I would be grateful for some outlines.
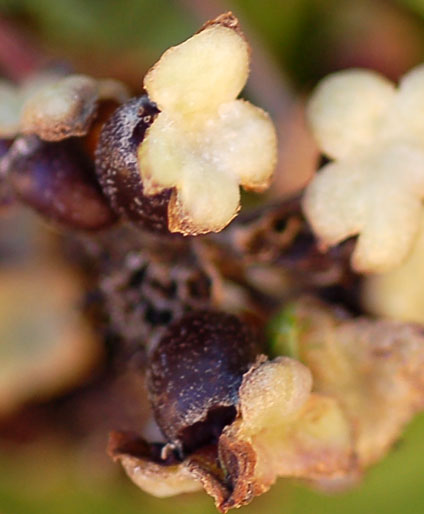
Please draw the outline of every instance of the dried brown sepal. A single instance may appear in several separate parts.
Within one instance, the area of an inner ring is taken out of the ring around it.
[[[245,215],[241,215],[237,220],[223,235],[223,239],[229,243],[239,259],[243,259],[246,263],[255,265],[259,262],[282,265],[291,272],[296,274],[297,278],[307,277],[306,282],[318,286],[342,282],[347,275],[352,273],[349,268],[349,260],[352,250],[352,246],[349,242],[339,245],[325,253],[321,251],[319,244],[301,210],[300,203],[300,198],[296,197],[277,204],[263,206],[256,210]]]
[[[383,457],[415,413],[424,408],[424,330],[418,325],[389,321],[376,321],[363,318],[352,319],[339,310],[330,308],[312,298],[298,301],[295,311],[301,331],[298,344],[301,359],[310,369],[314,378],[314,390],[338,400],[353,429],[356,454],[360,468],[367,467]]]
[[[189,492],[194,492],[203,489],[214,498],[216,504],[220,511],[231,493],[230,488],[225,472],[220,465],[216,446],[212,445],[203,447],[181,461],[176,459],[174,454],[168,452],[166,457],[162,457],[164,444],[149,444],[134,433],[113,431],[109,436],[108,453],[113,460],[120,463],[131,480],[141,489],[157,497],[167,497]]]
[[[229,484],[224,469],[220,466],[217,447],[213,445],[203,447],[181,461],[176,459],[174,454],[168,452],[166,457],[162,457],[164,444],[149,444],[134,433],[113,431],[109,436],[108,453],[113,460],[120,463],[131,480],[141,489],[157,497],[167,497],[189,492],[195,492],[203,488],[209,495],[213,497],[218,508],[222,511],[222,507],[228,499],[231,493]]]
[[[305,291],[318,290],[318,294],[325,298],[337,299],[355,312],[359,309],[360,278],[352,272],[349,262],[352,249],[352,241],[348,241],[332,249],[326,253],[321,252],[317,241],[301,212],[298,199],[294,198],[277,204],[265,205],[249,212],[243,212],[229,228],[215,236],[196,240],[196,247],[204,262],[208,264],[220,279],[221,284],[219,302],[222,309],[237,313],[247,311],[262,318],[264,323],[268,323],[270,314],[290,299],[296,298]]]
[[[246,39],[244,34],[241,28],[240,23],[237,17],[230,11],[222,14],[211,20],[209,20],[195,33],[199,33],[211,26],[217,25],[229,28],[236,31],[240,36]],[[249,46],[249,53],[251,50]]]
[[[22,108],[20,127],[21,132],[25,134],[36,134],[42,139],[48,141],[58,141],[73,136],[82,136],[87,133],[92,120],[96,113],[99,89],[96,81],[88,76],[80,75],[71,75],[44,87],[27,99]]]

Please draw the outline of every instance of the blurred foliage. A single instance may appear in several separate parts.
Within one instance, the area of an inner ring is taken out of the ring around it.
[[[270,320],[267,326],[267,340],[268,350],[267,352],[270,357],[275,357],[281,355],[287,356],[299,360],[298,340],[300,328],[294,312],[294,306],[290,304],[286,306]]]
[[[408,47],[401,52],[409,67],[424,57],[424,21],[418,16],[414,17],[413,12],[424,14],[424,4],[421,0],[375,1],[363,0],[270,0],[265,3],[254,0],[224,0],[211,3],[218,8],[231,9],[250,23],[279,63],[298,85],[311,86],[316,80],[334,69],[348,65],[356,51],[360,57],[359,64],[369,65],[361,54],[367,49],[371,56],[370,66],[379,66],[374,61],[373,53],[378,52],[383,63],[387,58],[383,47],[386,27],[393,40],[394,45]],[[93,60],[96,52],[122,52],[126,50],[132,54],[142,54],[150,66],[164,49],[184,39],[199,26],[199,12],[189,8],[195,1],[161,0],[89,0],[0,0],[0,12],[15,18],[25,26],[36,32],[43,44],[48,48],[60,49],[64,54],[84,53]],[[409,40],[417,31],[417,40],[413,55],[403,55],[410,53],[410,43],[398,40],[404,37]],[[406,64],[399,63],[403,73]],[[407,28],[401,29],[406,19]],[[99,58],[106,57],[100,53]]]
[[[0,10],[7,14],[20,17],[24,21],[30,21],[49,43],[82,48],[93,52],[100,48],[121,49],[140,47],[155,50],[160,53],[173,42],[183,40],[193,28],[194,24],[189,22],[183,12],[170,0],[156,0],[152,2],[148,0],[122,0],[118,2],[109,0],[38,0],[0,0]]]
[[[399,4],[403,5],[409,8],[410,8],[421,16],[423,16],[424,18],[424,1],[422,0],[398,0]]]

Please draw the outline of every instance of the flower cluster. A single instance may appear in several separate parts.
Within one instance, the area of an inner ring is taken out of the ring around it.
[[[7,329],[3,339],[13,350],[5,364],[9,369],[0,385],[0,413],[13,410],[8,397],[21,404],[29,399],[32,381],[39,382],[39,398],[46,398],[63,383],[73,385],[77,372],[67,365],[73,360],[85,371],[100,353],[92,327],[113,347],[110,359],[129,361],[146,394],[135,401],[150,401],[150,411],[142,413],[158,435],[154,442],[144,440],[141,433],[112,432],[108,451],[140,488],[159,497],[205,488],[221,512],[246,504],[269,489],[278,477],[297,477],[327,491],[353,483],[389,449],[413,415],[424,408],[424,331],[417,325],[352,316],[342,308],[323,303],[322,298],[342,300],[344,290],[358,287],[358,272],[384,272],[404,262],[417,239],[415,250],[397,273],[372,284],[375,290],[394,279],[403,282],[422,269],[424,174],[424,66],[404,76],[398,88],[372,71],[354,70],[333,74],[319,85],[309,104],[309,121],[322,150],[332,160],[309,183],[303,198],[263,207],[234,223],[222,237],[184,238],[223,230],[240,210],[240,188],[262,192],[269,186],[276,161],[276,133],[267,113],[238,97],[248,78],[250,49],[235,17],[229,12],[207,23],[191,38],[165,52],[144,78],[144,95],[131,98],[123,83],[58,72],[43,73],[18,86],[0,82],[0,198],[5,191],[49,220],[67,228],[96,231],[95,237],[64,234],[69,261],[86,274],[83,285],[61,269],[33,266],[2,276],[0,320]],[[21,317],[25,318],[50,377],[40,379],[37,360],[22,359],[19,348]],[[87,289],[90,318],[80,320],[74,306]],[[322,250],[352,236],[359,238],[324,254]],[[53,351],[58,338],[68,350],[64,358]],[[33,273],[37,274],[27,295],[20,286]],[[86,357],[78,359],[80,344],[86,347]],[[96,234],[119,221],[124,222],[103,234]],[[27,377],[15,379],[17,369],[24,369]],[[348,266],[353,247],[353,270]],[[416,291],[411,304],[423,294]],[[31,308],[33,296],[41,299]]]
[[[372,71],[360,70],[347,70],[330,75],[319,84],[309,103],[309,122],[320,147],[327,156],[335,160],[322,168],[307,187],[303,201],[304,211],[324,249],[352,236],[359,236],[351,259],[354,269],[360,272],[383,272],[395,267],[404,261],[414,244],[421,224],[422,202],[424,195],[424,125],[421,114],[424,103],[424,66],[419,66],[404,76],[400,82],[398,89],[390,82]]]
[[[220,337],[212,329],[190,331],[189,326],[198,315],[192,314],[189,319],[170,326],[163,342],[156,347],[153,367],[155,396],[153,407],[160,410],[158,421],[165,434],[175,433],[176,429],[196,427],[179,457],[172,452],[176,444],[149,444],[133,433],[114,432],[108,449],[112,457],[121,463],[131,479],[143,490],[161,497],[204,488],[215,500],[217,507],[223,512],[250,502],[254,497],[267,491],[278,477],[293,477],[305,479],[321,488],[330,490],[351,484],[359,479],[365,469],[383,456],[415,413],[424,407],[424,382],[422,374],[424,359],[424,337],[419,327],[397,322],[350,318],[345,311],[331,308],[314,299],[305,297],[292,304],[292,317],[297,326],[296,346],[300,361],[281,355],[269,361],[263,354],[243,373],[247,360],[243,357],[243,368],[216,359],[215,372],[219,378],[216,383],[207,376],[214,370],[207,366],[213,352],[220,350],[222,355],[237,355],[234,322],[230,322],[229,343],[225,339],[227,316],[213,314]],[[226,419],[226,425],[214,433],[211,414],[216,405],[218,395],[228,409],[230,397],[236,409],[235,417]],[[180,353],[170,351],[169,346],[177,341]],[[243,350],[239,348],[236,362],[240,363]],[[162,369],[173,361],[167,376]],[[236,382],[233,373],[237,368],[241,376]],[[209,434],[206,439],[192,439],[200,434]],[[250,352],[251,347],[245,342],[242,348]],[[193,397],[193,403],[187,402],[187,395]]]

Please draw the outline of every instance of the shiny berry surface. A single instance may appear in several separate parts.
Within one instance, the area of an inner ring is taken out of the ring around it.
[[[21,202],[31,207],[45,217],[47,221],[53,221],[66,227],[85,230],[98,230],[111,225],[117,217],[111,209],[96,180],[92,163],[83,152],[77,140],[70,139],[55,143],[48,143],[40,140],[35,136],[27,136],[16,141],[7,156],[6,168],[9,182],[14,192]]]
[[[178,321],[170,325],[151,356],[148,377],[148,385],[151,402],[157,423],[168,441],[184,452],[191,452],[202,445],[216,442],[224,426],[234,420],[238,395],[238,390],[244,374],[255,360],[258,351],[257,346],[247,327],[235,316],[220,312],[208,311],[197,311],[186,315]]]
[[[96,151],[96,170],[99,181],[106,196],[110,199],[112,207],[118,212],[144,228],[157,232],[168,232],[168,221],[167,208],[169,200],[170,192],[166,191],[152,196],[145,196],[137,159],[137,149],[143,140],[146,131],[152,123],[159,112],[155,105],[145,95],[130,100],[117,109],[102,129]]]

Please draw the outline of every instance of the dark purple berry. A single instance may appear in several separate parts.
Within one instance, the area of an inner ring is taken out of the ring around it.
[[[258,352],[258,347],[246,326],[235,316],[220,312],[208,311],[197,311],[188,314],[170,326],[153,352],[149,361],[148,384],[150,399],[156,420],[166,439],[183,453],[189,453],[206,444],[212,444],[216,442],[224,426],[232,422],[235,418],[238,392],[244,374],[255,360]]]
[[[158,232],[168,232],[168,220],[167,209],[170,196],[170,190],[153,196],[145,196],[137,159],[137,149],[142,142],[146,131],[153,122],[159,112],[156,106],[145,95],[130,100],[118,108],[104,126],[101,132],[96,152],[96,170],[99,181],[105,194],[110,200],[111,204],[115,211],[147,229]]]
[[[31,207],[50,221],[54,221],[66,227],[87,230],[98,230],[111,225],[116,220],[116,215],[111,209],[96,180],[92,163],[83,151],[78,140],[70,139],[54,143],[43,142],[35,136],[27,136],[17,140],[10,150],[6,158],[5,167],[9,182],[16,196],[25,204]]]

